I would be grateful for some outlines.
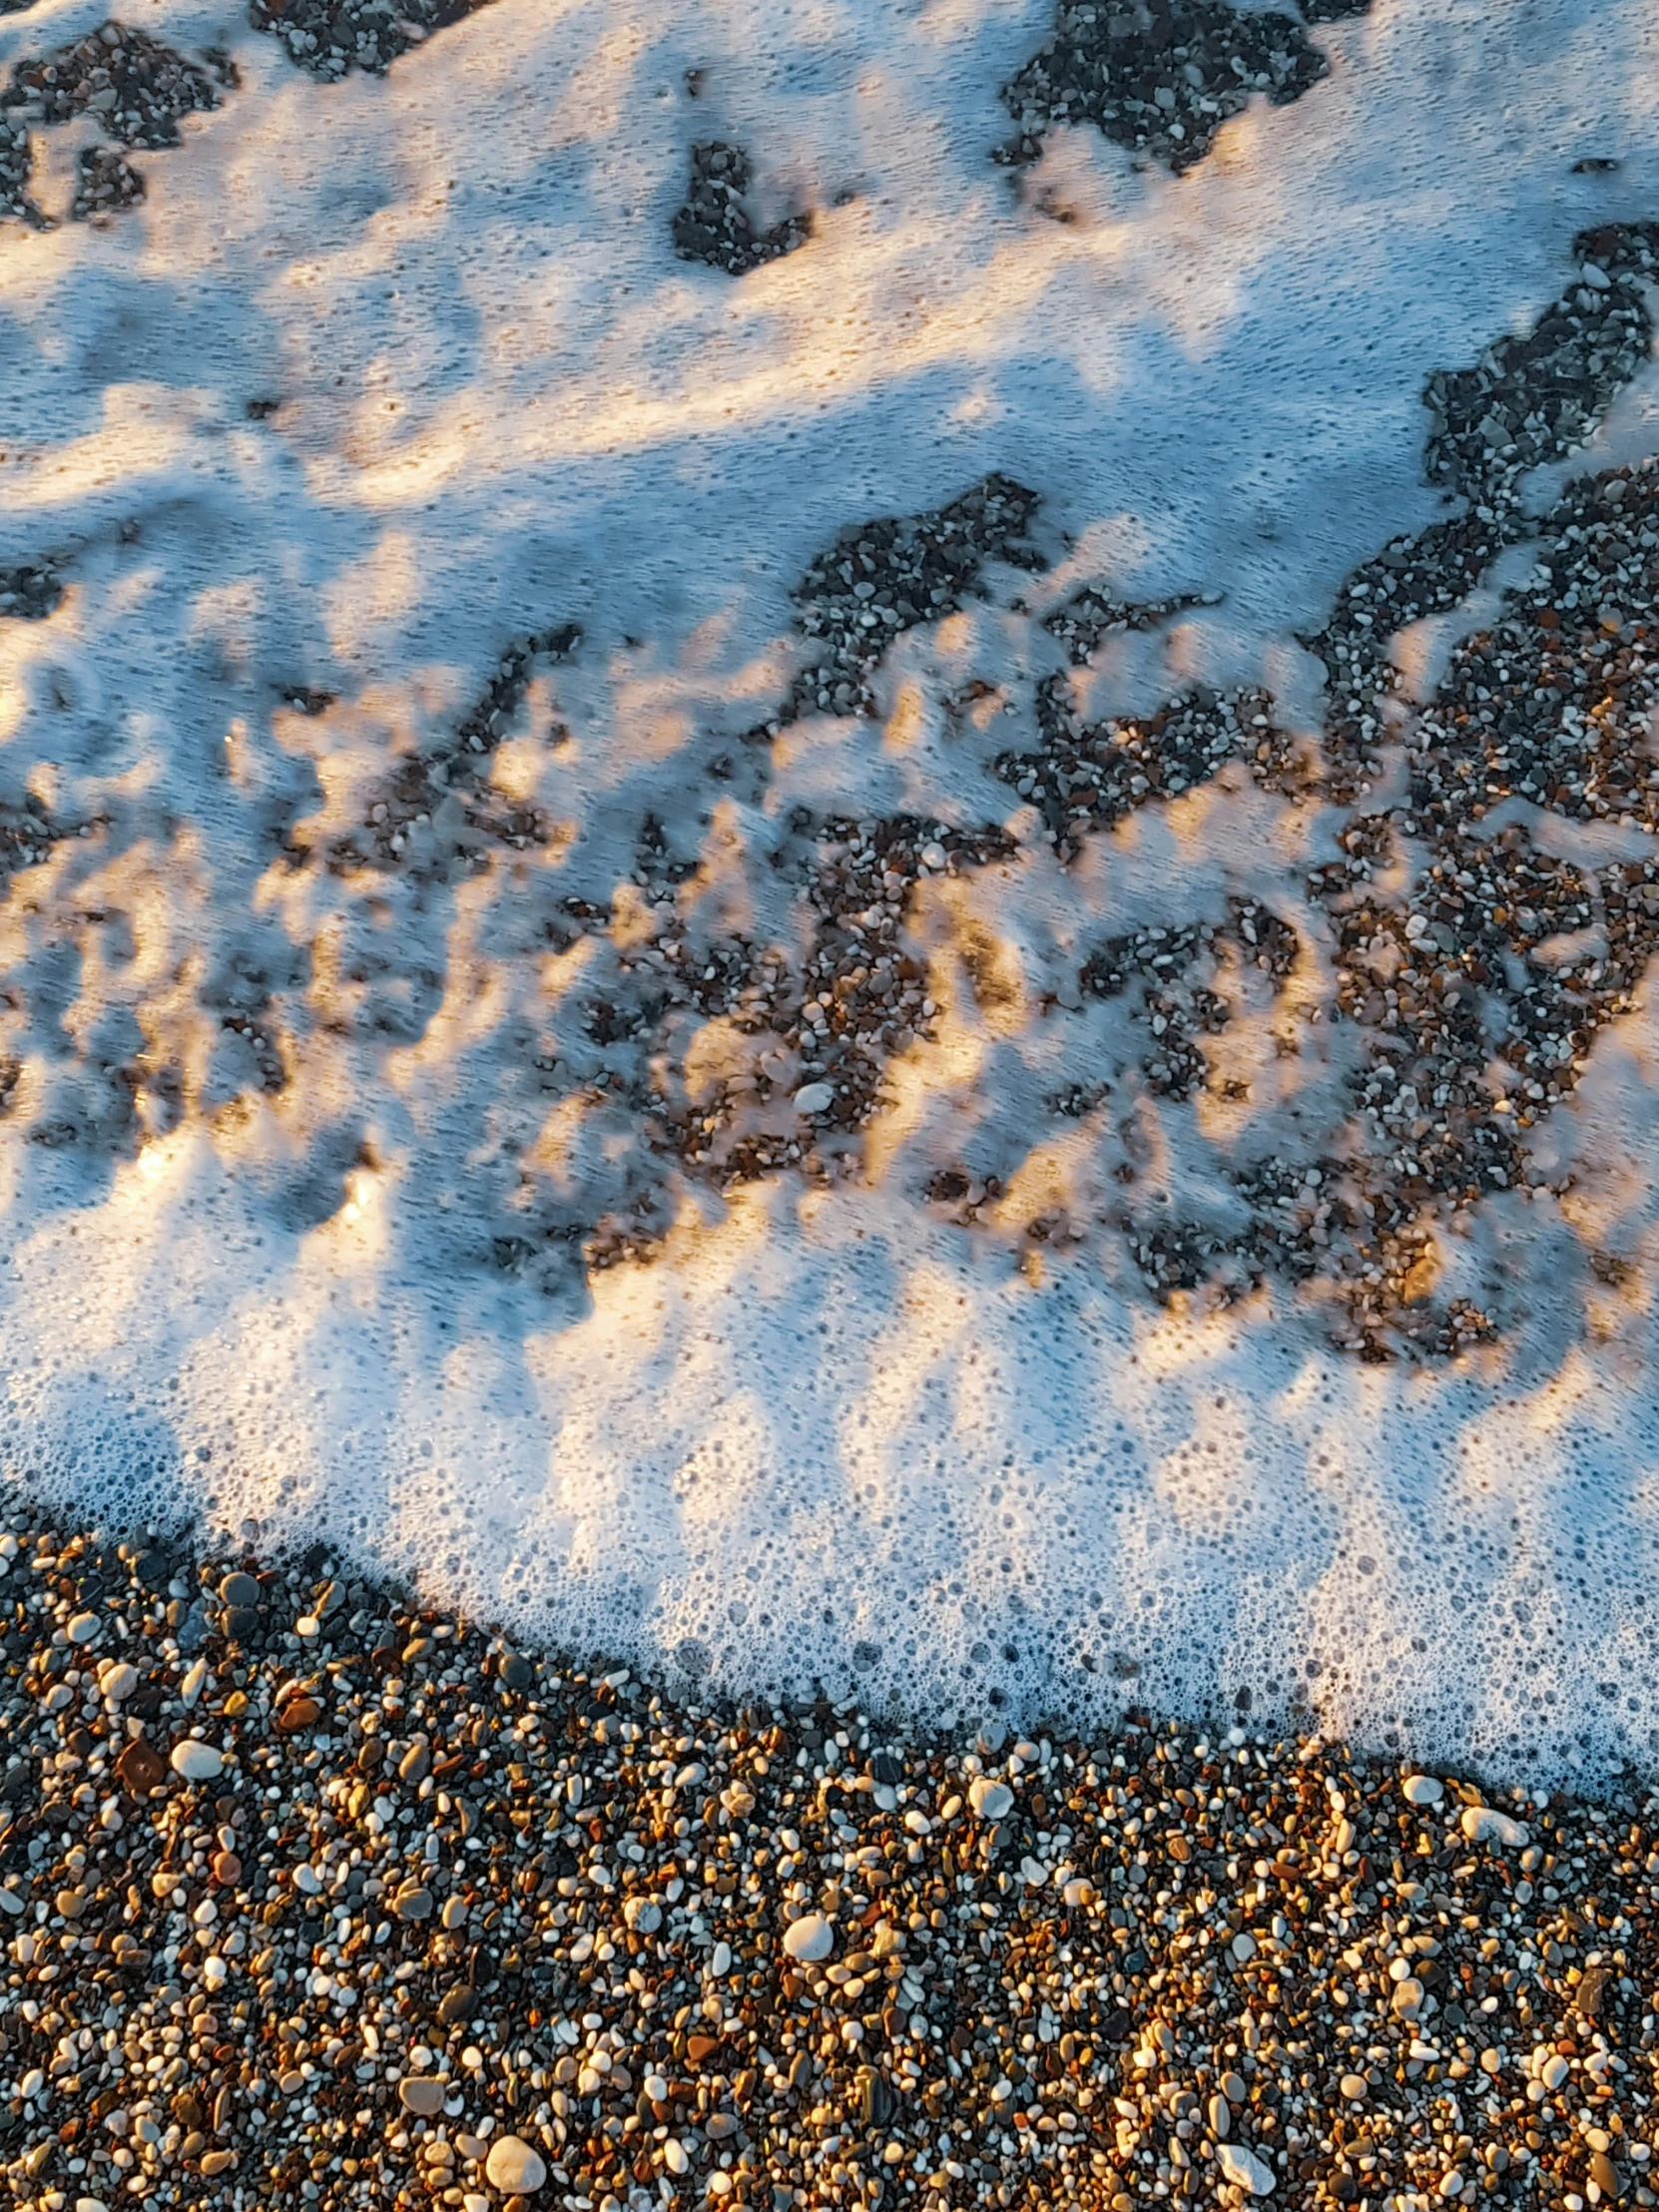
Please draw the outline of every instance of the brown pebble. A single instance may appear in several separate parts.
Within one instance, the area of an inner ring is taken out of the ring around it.
[[[223,1849],[215,1857],[210,1868],[215,1882],[224,1887],[234,1887],[241,1878],[242,1862],[235,1852]]]
[[[317,1701],[307,1696],[299,1696],[288,1701],[276,1717],[276,1727],[281,1733],[288,1734],[313,1726],[320,1717],[321,1709]]]
[[[430,2077],[411,2076],[403,2078],[398,2087],[399,2101],[403,2108],[419,2117],[432,2118],[442,2109],[445,2093],[444,2084]]]
[[[124,1787],[136,1798],[144,1799],[164,1780],[167,1770],[164,1762],[150,1744],[142,1738],[136,1738],[128,1743],[115,1762],[115,1772]]]

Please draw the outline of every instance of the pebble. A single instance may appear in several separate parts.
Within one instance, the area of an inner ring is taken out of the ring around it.
[[[975,1776],[969,1788],[969,1802],[975,1814],[982,1820],[993,1823],[1002,1820],[1011,1810],[1015,1802],[1014,1793],[1007,1784],[982,1776]]]
[[[398,2100],[403,2109],[420,2117],[433,2118],[441,2111],[444,2101],[445,2091],[443,2083],[433,2078],[418,2076],[409,2076],[401,2080],[398,2086]]]
[[[1415,1808],[1430,1807],[1439,1804],[1444,1796],[1443,1784],[1435,1777],[1420,1774],[1407,1777],[1402,1784],[1402,1792],[1407,1803]]]
[[[1463,1835],[1472,1845],[1492,1841],[1507,1849],[1522,1849],[1527,1845],[1529,1833],[1526,1826],[1498,1809],[1482,1806],[1464,1807],[1459,1824]]]
[[[1216,2161],[1226,2180],[1256,2196],[1266,2196],[1274,2191],[1276,2179],[1273,2169],[1246,2145],[1229,2141],[1216,2143]]]
[[[497,2138],[490,2144],[486,2164],[487,2177],[492,2187],[509,2194],[531,2194],[541,2189],[547,2179],[547,2167],[540,2154],[517,2136],[509,2134]]]
[[[833,1948],[833,1930],[827,1918],[820,1913],[810,1913],[792,1922],[784,1934],[783,1946],[788,1956],[804,1963],[818,1963],[828,1958]]]
[[[212,1744],[193,1738],[185,1738],[175,1745],[170,1756],[170,1763],[174,1771],[187,1782],[200,1784],[218,1779],[225,1769],[222,1753]]]

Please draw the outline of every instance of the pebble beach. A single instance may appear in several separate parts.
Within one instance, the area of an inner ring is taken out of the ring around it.
[[[336,1572],[331,1559],[195,1558],[180,1544],[75,1531],[13,1509],[0,1536],[5,1765],[0,1781],[0,2143],[17,2212],[294,2204],[535,2212],[1059,2205],[1123,2212],[1168,2201],[1420,2212],[1432,2205],[1651,2205],[1659,1799],[1647,1791],[1591,1802],[1356,1758],[1338,1744],[1230,1725],[1204,1735],[1139,1712],[1087,1742],[1054,1730],[930,1738],[847,1701],[731,1706],[675,1700],[620,1666],[551,1657]]]

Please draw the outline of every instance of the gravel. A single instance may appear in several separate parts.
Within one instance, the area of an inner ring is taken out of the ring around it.
[[[1444,2201],[1579,2212],[1592,2195],[1651,2205],[1659,1798],[1552,1799],[1229,1726],[1200,1732],[1131,1712],[1111,1735],[928,1736],[847,1704],[686,1703],[613,1664],[549,1655],[347,1575],[327,1560],[191,1559],[178,1538],[109,1539],[57,1526],[15,1497],[0,1532],[5,1762],[0,1778],[0,2064],[5,2177],[16,2207],[443,2204],[471,2212],[817,2205],[1136,2207],[1174,2201],[1412,2209]],[[223,1764],[211,1780],[179,1775],[179,1747],[212,1742]],[[259,1599],[233,1608],[219,1594],[228,1571],[253,1575]]]
[[[795,595],[801,632],[822,643],[815,662],[799,676],[781,716],[754,736],[775,737],[781,725],[818,710],[843,717],[875,713],[868,677],[896,636],[959,610],[964,594],[981,589],[981,571],[991,561],[1035,571],[1045,564],[1027,536],[1039,496],[1005,476],[994,473],[940,509],[908,517],[878,519],[847,531],[809,564]]]
[[[202,66],[143,32],[111,20],[85,36],[37,58],[17,61],[0,99],[0,209],[38,228],[47,221],[27,194],[33,160],[29,127],[51,128],[89,115],[122,147],[165,151],[181,144],[180,121],[185,115],[217,108],[220,89],[237,85],[236,69],[223,49],[208,50]],[[104,217],[144,198],[144,180],[112,148],[85,148],[78,160],[74,218]]]
[[[800,249],[812,235],[812,217],[804,213],[785,219],[764,233],[757,231],[744,201],[752,181],[752,162],[742,149],[719,141],[694,145],[687,201],[675,215],[671,232],[680,259],[699,261],[737,276]]]
[[[47,562],[0,569],[0,619],[45,620],[56,610],[64,597],[64,587],[55,569]]]
[[[398,56],[423,43],[428,36],[476,12],[487,0],[402,0],[395,8],[383,0],[252,0],[248,16],[255,29],[279,38],[290,59],[317,79],[338,80],[354,68],[369,74],[384,74]]]
[[[1039,159],[1045,130],[1055,124],[1093,123],[1111,141],[1160,162],[1179,175],[1209,154],[1221,125],[1261,92],[1277,107],[1295,103],[1330,73],[1328,61],[1292,15],[1235,8],[1218,0],[1061,0],[1050,42],[1015,74],[1001,93],[1016,123],[1016,136],[996,158],[1019,167]],[[1314,20],[1362,10],[1339,3]]]

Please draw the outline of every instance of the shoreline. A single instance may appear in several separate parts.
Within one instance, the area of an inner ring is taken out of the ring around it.
[[[110,1544],[14,1509],[6,1527],[0,2089],[12,2203],[51,2212],[266,2201],[587,2212],[730,2206],[1134,2207],[1167,2201],[1414,2208],[1434,2203],[1650,2204],[1659,1800],[1525,1802],[1319,1744],[1206,1738],[1151,1719],[1077,1741],[890,1735],[854,1705],[734,1707],[540,1657],[435,1610],[404,1607],[344,1573]]]

